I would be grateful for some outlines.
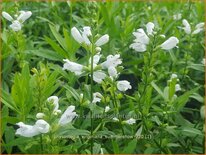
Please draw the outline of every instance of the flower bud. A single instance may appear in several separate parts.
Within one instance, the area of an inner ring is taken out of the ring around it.
[[[175,37],[171,37],[159,46],[161,47],[161,48],[165,50],[169,50],[175,47],[176,47],[176,46],[179,42],[179,40]]]
[[[106,34],[104,35],[97,40],[95,44],[97,46],[101,46],[105,44],[109,41],[109,36],[110,35]]]
[[[7,14],[9,13],[3,11],[2,14],[3,17],[9,21],[13,21],[13,18],[9,15],[11,14]]]

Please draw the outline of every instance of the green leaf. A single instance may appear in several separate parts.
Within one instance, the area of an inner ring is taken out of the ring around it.
[[[122,153],[125,154],[133,154],[136,148],[137,140],[138,139],[133,139],[135,140],[131,140],[128,144],[127,147],[125,147]]]
[[[167,100],[166,96],[164,94],[161,90],[155,83],[156,82],[152,81],[151,84],[156,91],[157,91],[160,96],[161,96],[166,100]]]
[[[114,140],[112,140],[112,143],[114,154],[119,154],[119,148],[118,143]]]

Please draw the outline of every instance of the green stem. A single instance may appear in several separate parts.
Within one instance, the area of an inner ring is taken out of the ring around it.
[[[93,56],[94,52],[93,37],[92,39],[91,54],[91,89],[90,94],[91,98],[90,102],[91,100],[91,104],[92,104],[93,98]],[[92,138],[93,134],[93,113],[91,108],[90,112],[91,122],[91,130],[90,134],[91,140],[91,154],[93,154],[93,136]]]

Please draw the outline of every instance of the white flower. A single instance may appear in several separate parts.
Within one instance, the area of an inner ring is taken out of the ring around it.
[[[105,44],[109,41],[109,36],[110,35],[106,34],[104,35],[98,39],[95,43],[96,46],[101,46]]]
[[[92,36],[91,29],[89,26],[85,26],[84,28],[83,26],[83,34],[88,37],[91,36]]]
[[[25,137],[32,137],[37,135],[41,133],[36,129],[38,128],[33,128],[35,127],[31,125],[27,125],[22,122],[20,122],[16,124],[16,125],[20,126],[19,127],[16,132],[15,134],[18,135]]]
[[[88,37],[91,36],[92,36],[91,29],[90,27],[87,26],[83,27],[83,29],[82,36],[85,43],[85,44],[90,45],[91,43]]]
[[[136,123],[136,120],[134,118],[130,118],[129,120],[124,121],[125,123],[131,125]]]
[[[117,71],[115,67],[112,66],[108,68],[108,72],[110,76],[111,77],[112,77],[116,78],[118,75]]]
[[[204,23],[203,22],[198,24],[197,24],[193,33],[191,34],[197,34],[202,31],[204,30]]]
[[[137,38],[133,41],[135,42],[138,42],[144,44],[149,44],[149,38],[146,34],[143,29],[137,29],[137,31],[135,32],[133,32],[133,35]]]
[[[125,91],[132,88],[130,84],[131,83],[125,80],[121,80],[123,81],[118,81],[117,83],[117,87],[119,91]]]
[[[181,88],[179,84],[176,84],[175,86],[175,90],[176,92],[181,90]]]
[[[137,31],[132,33],[134,34],[133,35],[137,38],[134,40],[134,44],[133,42],[129,47],[133,49],[138,52],[142,52],[146,51],[146,45],[149,44],[149,38],[146,33],[145,33],[143,29],[137,29]],[[153,33],[154,26],[153,23],[149,23],[146,25],[147,31],[148,33],[149,31],[149,34]]]
[[[113,121],[118,122],[119,122],[119,120],[116,116],[115,118],[114,116]]]
[[[83,71],[83,66],[74,62],[72,62],[67,59],[63,59],[63,60],[65,63],[63,67],[63,70],[68,70],[75,73],[75,75],[79,75],[83,73],[82,69]]]
[[[133,49],[138,52],[144,52],[148,49],[146,49],[146,45],[141,43],[132,43],[129,47]]]
[[[182,22],[183,26],[184,24],[183,30],[184,30],[186,34],[190,34],[191,32],[191,27],[187,20],[185,19],[183,19]]]
[[[35,128],[41,133],[48,133],[50,128],[50,125],[45,121],[41,119],[42,120],[37,120],[34,126],[34,128]]]
[[[30,11],[20,11],[20,15],[16,17],[18,18],[15,20],[6,12],[2,12],[2,16],[9,21],[13,22],[12,23],[10,26],[10,27],[13,31],[17,31],[21,30],[22,26],[22,23],[29,18],[32,14],[32,12]]]
[[[103,82],[101,81],[105,79],[106,75],[104,72],[100,71],[96,71],[94,72],[93,73],[93,80],[98,83],[99,83]]]
[[[37,113],[36,116],[37,119],[41,119],[46,115],[43,113]]]
[[[103,97],[99,92],[95,92],[94,94],[93,92],[93,99],[92,103],[94,103],[94,104],[101,101],[102,96]]]
[[[118,54],[114,55],[115,56],[111,55],[107,56],[107,60],[101,64],[102,68],[105,69],[106,69],[112,66],[115,67],[123,62],[122,61],[120,58],[120,55]]]
[[[73,105],[69,106],[66,110],[62,115],[58,123],[59,123],[60,127],[61,126],[65,125],[69,123],[77,116],[79,116],[75,113],[77,112],[72,112],[75,110],[75,106],[71,106]]]
[[[18,135],[20,135],[24,137],[32,137],[38,135],[42,133],[46,133],[49,132],[50,125],[45,121],[41,119],[42,120],[37,120],[35,124],[36,125],[31,126],[33,125],[27,125],[22,122],[17,123],[17,124],[19,127],[16,132],[15,134]]]
[[[19,21],[22,23],[27,20],[27,19],[31,17],[32,13],[31,11],[20,11],[20,14],[17,19]]]
[[[165,50],[169,50],[175,47],[176,47],[179,42],[179,40],[175,37],[171,37],[159,46],[161,47],[161,48]]]
[[[3,11],[2,14],[3,17],[9,21],[13,22],[11,21],[15,20],[9,15],[11,14],[7,14],[9,13]]]
[[[82,42],[83,44],[84,40],[82,36],[76,27],[74,27],[71,29],[71,33],[73,37],[77,42],[81,44]]]
[[[93,68],[95,68],[99,62],[100,59],[102,55],[99,53],[97,53],[97,54],[93,56]],[[89,60],[89,64],[91,64],[91,57]]]
[[[154,27],[155,27],[154,23],[150,22],[149,21],[146,25],[146,30],[148,35],[153,35],[154,31]]]
[[[105,109],[105,113],[109,111],[111,108],[108,106],[106,106]]]
[[[52,96],[48,98],[47,101],[53,103],[54,107],[53,113],[56,114],[62,111],[60,110],[59,109],[59,102],[58,104],[59,100],[57,96]]]
[[[173,19],[176,20],[180,20],[182,18],[182,14],[180,13],[173,15]]]
[[[171,75],[171,79],[177,78],[177,74],[172,73],[174,74]]]
[[[13,31],[17,31],[21,30],[21,26],[22,27],[20,22],[18,20],[14,20],[10,26],[10,27]]]

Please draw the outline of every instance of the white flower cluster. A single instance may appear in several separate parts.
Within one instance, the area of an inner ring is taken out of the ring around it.
[[[80,31],[75,27],[74,26],[71,30],[71,33],[73,37],[77,42],[81,44],[85,43],[87,45],[91,45],[91,43],[89,39],[90,36],[92,36],[91,29],[89,26],[85,26],[84,28],[83,26],[83,30],[80,34]],[[101,46],[105,44],[109,41],[109,35],[107,34],[105,34],[96,41],[95,44],[97,47]]]
[[[184,20],[183,18],[182,23],[184,27],[181,28],[185,31],[186,34],[194,34],[192,35],[197,34],[204,30],[204,22],[202,22],[196,25],[194,30],[192,33],[191,27],[189,23],[185,18]]]
[[[151,22],[150,22],[146,24],[146,34],[145,31],[141,28],[136,30],[138,31],[134,32],[133,33],[134,37],[135,36],[134,44],[133,42],[129,47],[133,49],[138,52],[145,52],[147,50],[147,46],[149,43],[150,39],[149,37],[154,35],[155,34],[157,33],[154,31],[155,25]],[[179,42],[179,40],[175,37],[170,37],[170,38],[161,44],[160,47],[165,50],[169,50],[175,47],[176,47]]]
[[[15,19],[8,13],[3,11],[2,14],[3,17],[9,21],[13,23],[10,25],[10,27],[13,31],[17,31],[21,30],[22,27],[24,22],[32,15],[32,12],[30,11],[19,11],[20,14],[16,16],[18,17]]]
[[[19,135],[25,137],[31,137],[44,133],[48,133],[50,128],[50,126],[46,121],[42,119],[43,117],[44,119],[45,115],[44,113],[37,113],[36,118],[40,120],[35,121],[37,122],[32,126],[33,125],[27,125],[22,122],[17,123],[17,124],[19,127],[16,132],[16,135]],[[59,126],[63,126],[69,123],[77,116],[78,116],[75,111],[74,113],[75,107],[76,106],[72,106],[72,105],[68,107],[62,115],[59,120],[58,123]],[[58,102],[59,100],[57,96],[52,96],[47,99],[48,102],[53,104],[54,106],[53,114],[56,115],[57,113],[61,113],[61,110],[57,109],[59,108],[59,104]]]
[[[95,43],[96,49],[97,54],[93,56],[93,65],[94,69],[93,76],[93,80],[98,83],[100,83],[105,79],[107,75],[106,74],[102,69],[104,69],[108,70],[108,73],[111,79],[116,78],[117,78],[118,74],[116,68],[116,67],[122,63],[122,61],[119,54],[107,56],[106,61],[100,64],[98,64],[102,55],[100,53],[101,50],[99,46],[103,45],[109,41],[109,36],[106,34],[98,39]],[[90,27],[86,26],[87,27],[83,27],[83,32],[80,33],[76,28],[77,27],[73,27],[71,31],[72,35],[76,41],[80,43],[80,44],[84,43],[88,45],[92,44],[91,43],[87,37],[92,35]],[[75,73],[75,75],[80,75],[85,72],[84,68],[88,68],[87,67],[77,63],[71,61],[67,59],[62,60],[65,62],[63,66],[63,70],[67,70]],[[123,91],[125,91],[132,88],[129,82],[125,80],[123,80],[117,82],[117,86],[118,90]],[[148,32],[151,32],[152,34],[152,30],[151,26],[148,26]],[[99,101],[98,100],[94,100],[95,103]],[[91,57],[89,61],[91,65]]]

